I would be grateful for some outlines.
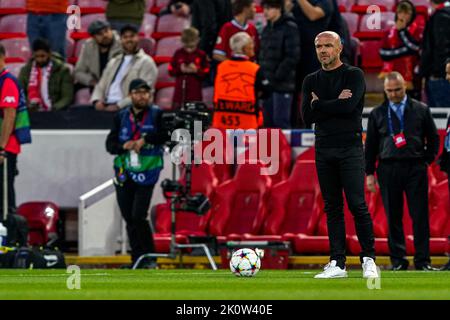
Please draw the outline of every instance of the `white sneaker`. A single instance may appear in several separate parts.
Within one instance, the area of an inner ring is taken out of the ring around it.
[[[313,278],[320,279],[341,278],[345,278],[348,276],[346,270],[336,266],[337,262],[336,260],[331,260],[331,262],[327,264],[324,268],[324,271],[319,274],[318,274]]]
[[[378,278],[379,276],[378,272],[377,267],[374,260],[372,258],[368,257],[363,257],[363,262],[362,266],[363,272],[363,278]]]

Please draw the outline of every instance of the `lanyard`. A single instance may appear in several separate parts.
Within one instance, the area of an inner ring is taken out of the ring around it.
[[[388,122],[389,134],[392,136],[394,136],[394,133],[392,119],[392,111],[390,106],[388,104]],[[404,130],[404,114],[402,114],[402,115],[399,120],[400,120],[400,130],[402,134]]]
[[[132,138],[133,140],[137,140],[140,138],[141,134],[140,130],[144,125],[149,114],[149,110],[144,110],[145,114],[144,114],[140,123],[139,124],[136,118],[136,117],[132,111],[130,115],[132,134]]]

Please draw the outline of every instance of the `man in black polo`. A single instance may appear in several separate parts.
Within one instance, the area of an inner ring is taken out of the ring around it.
[[[363,70],[341,63],[340,56],[343,49],[339,35],[333,32],[325,31],[316,36],[315,43],[317,56],[322,66],[320,70],[308,75],[303,82],[302,95],[302,113],[305,123],[309,125],[315,123],[316,149],[316,166],[321,190],[325,204],[330,247],[330,262],[316,278],[337,278],[348,277],[345,268],[345,259],[346,237],[343,207],[343,190],[346,197],[349,208],[354,217],[356,231],[362,250],[360,256],[364,278],[374,278],[379,276],[375,263],[374,239],[372,222],[364,196],[364,155],[362,141],[362,113],[364,105],[365,84]]]
[[[406,258],[406,248],[402,222],[403,212],[403,194],[406,193],[407,202],[413,225],[415,253],[414,263],[417,270],[434,270],[430,265],[429,242],[430,234],[429,225],[427,165],[433,162],[439,150],[439,136],[429,108],[424,104],[411,98],[406,95],[406,85],[401,73],[393,72],[386,77],[384,88],[387,98],[386,102],[370,112],[365,149],[366,161],[367,186],[370,191],[375,192],[375,179],[374,174],[376,170],[381,193],[388,220],[389,231],[388,242],[393,270],[406,270],[409,264]],[[376,169],[377,159],[379,164]]]

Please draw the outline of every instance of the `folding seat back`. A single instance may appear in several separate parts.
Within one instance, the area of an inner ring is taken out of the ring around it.
[[[103,0],[78,0],[77,4],[80,8],[82,14],[104,13],[106,8],[107,2]]]
[[[170,75],[168,70],[169,64],[170,63],[165,63],[158,66],[158,74],[157,85],[158,89],[170,86],[174,86],[175,84],[175,78]]]
[[[26,30],[27,20],[27,14],[13,14],[11,15],[7,15],[0,18],[0,39],[15,38],[26,38],[27,36]]]
[[[170,37],[163,38],[159,40],[158,40],[155,53],[155,62],[159,63],[170,62],[171,59],[177,49],[181,48],[182,44],[181,43],[181,37],[179,36],[172,36]]]
[[[26,14],[26,0],[1,0],[0,3],[0,15],[23,14]]]
[[[80,29],[73,30],[71,34],[70,33],[71,38],[76,40],[85,39],[90,37],[89,33],[87,31],[90,24],[94,21],[98,20],[107,21],[106,17],[104,13],[93,13],[91,14],[85,14],[81,16],[80,21]]]
[[[142,35],[146,38],[150,38],[155,31],[157,16],[147,13],[144,16],[140,30],[140,34]]]
[[[153,56],[155,51],[156,45],[156,43],[154,39],[152,38],[140,38],[139,41],[139,47],[142,48],[147,55]]]
[[[310,225],[311,218],[315,209],[316,198],[319,193],[318,184],[314,161],[302,161],[295,164],[289,179],[273,187],[267,202],[267,217],[264,223],[263,234],[276,235],[281,235],[287,233],[302,233],[309,234]]]
[[[356,32],[358,31],[359,15],[355,13],[351,12],[343,12],[341,14],[343,18],[347,23],[349,30],[349,32],[351,36]]]
[[[163,110],[171,110],[173,105],[173,101],[174,87],[167,87],[161,89],[157,91],[155,99],[155,103]]]
[[[258,234],[265,216],[265,197],[271,186],[271,179],[266,175],[261,175],[261,170],[265,169],[260,165],[256,165],[244,164],[239,167],[234,178],[224,183],[217,188],[212,211],[212,215],[210,223],[210,233],[214,235],[219,235],[242,234],[247,233]]]
[[[358,0],[356,4],[352,6],[352,11],[355,12],[364,14],[367,12],[367,8],[372,5],[376,5],[382,12],[391,11],[392,11],[395,5],[396,1],[397,0]]]
[[[278,129],[264,129],[264,131],[259,132],[247,140],[245,136],[243,141],[246,151],[238,154],[238,163],[252,163],[249,161],[256,160],[259,162],[266,161],[265,157],[270,157],[272,160],[269,164],[262,164],[267,167],[272,167],[273,170],[278,169],[276,172],[271,172],[270,178],[272,179],[272,186],[287,179],[289,175],[292,160],[291,157],[291,147],[282,131]],[[272,145],[272,137],[274,137],[277,147]],[[249,144],[249,140],[253,140],[253,142]],[[256,157],[256,159],[250,159],[250,157]]]
[[[57,223],[59,219],[59,209],[53,202],[29,202],[21,204],[17,209],[17,214],[24,216],[28,222],[29,230],[29,245],[45,245],[52,239],[56,239],[57,233]]]
[[[6,63],[21,62],[26,62],[31,56],[31,51],[28,39],[24,38],[13,38],[9,39],[5,39],[0,42],[5,47],[6,53]]]
[[[439,183],[433,188],[433,192],[435,195],[435,203],[432,205],[430,205],[430,233],[431,237],[446,237],[450,234],[446,234],[445,231],[446,225],[448,220],[450,220],[449,194],[448,185],[448,181],[444,180]]]
[[[190,26],[190,22],[188,18],[178,16],[170,14],[168,14],[159,17],[156,28],[157,34],[153,37],[160,38],[175,35],[179,35],[182,31]]]

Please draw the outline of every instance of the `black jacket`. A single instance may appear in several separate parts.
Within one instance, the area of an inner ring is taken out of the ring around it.
[[[387,101],[380,106],[372,110],[369,117],[365,147],[366,169],[366,174],[373,174],[375,171],[375,165],[377,160],[412,160],[425,161],[428,165],[433,162],[439,150],[439,136],[429,108],[424,104],[418,101],[408,97],[404,113],[404,133],[407,144],[402,148],[398,149],[394,144],[393,139],[389,133],[387,115],[389,105]],[[400,122],[393,111],[392,118],[394,134],[400,133]]]
[[[200,31],[201,40],[200,38],[199,48],[204,51],[210,56],[211,56],[216,42],[219,31],[223,24],[233,19],[232,13],[231,0],[194,0],[191,6],[192,18],[192,26]]]
[[[269,23],[264,29],[262,35],[261,46],[259,60],[260,65],[263,72],[270,81],[275,92],[294,92],[295,88],[296,74],[296,69],[300,56],[300,40],[297,26],[293,18],[287,15],[284,15],[273,24]]]
[[[110,132],[107,137],[106,142],[106,149],[110,154],[115,155],[119,155],[125,153],[126,151],[123,146],[119,141],[119,137],[121,129],[121,112],[117,112],[114,117],[112,127]],[[151,134],[147,134],[144,138],[147,144],[158,145],[163,145],[165,142],[170,141],[170,133],[163,130],[162,127],[162,116],[163,112],[159,112],[157,117],[155,120],[155,127],[157,128],[157,132]],[[131,106],[127,106],[126,109],[129,109],[129,111],[134,117],[138,121],[142,121],[144,113],[142,112],[136,115],[135,116]]]
[[[450,7],[445,7],[437,11],[432,15],[426,25],[424,33],[423,46],[421,61],[420,72],[422,76],[427,78],[433,76],[441,78],[445,78],[445,62],[448,57],[450,57]]]

